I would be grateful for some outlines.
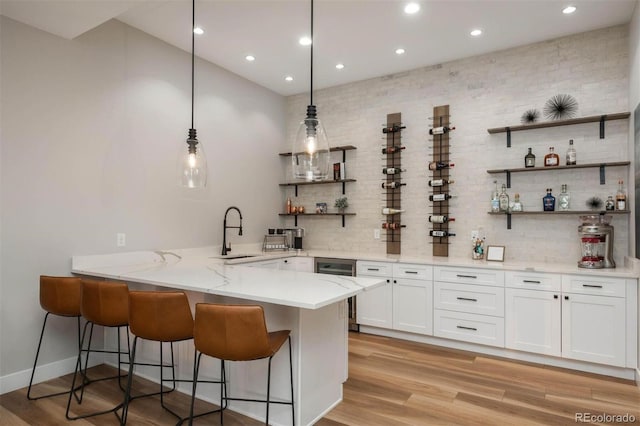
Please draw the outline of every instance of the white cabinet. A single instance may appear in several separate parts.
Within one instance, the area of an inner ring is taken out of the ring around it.
[[[485,269],[450,267],[434,267],[434,336],[500,347],[504,347],[505,343],[504,294],[504,272]]]
[[[357,276],[381,277],[386,278],[387,284],[361,293],[357,295],[357,320],[358,324],[422,334],[432,334],[433,330],[432,321],[433,315],[432,292],[432,266],[416,264],[396,264],[381,262],[357,261]]]
[[[241,264],[245,266],[264,268],[295,271],[308,272],[313,272],[313,257],[302,257],[293,256],[293,257],[269,259],[270,260],[263,260]]]
[[[564,275],[562,282],[563,287],[562,322],[562,351],[563,357],[579,360],[606,364],[615,366],[624,367],[626,363],[626,345],[625,341],[626,319],[625,299],[624,295],[625,283],[624,279],[614,279],[573,276]]]
[[[356,275],[364,277],[386,278],[386,284],[360,293],[356,296],[357,316],[357,322],[358,324],[384,328],[392,328],[393,322],[393,302],[392,295],[393,290],[391,280],[393,269],[393,264],[381,262],[357,261],[356,268]]]
[[[433,331],[433,314],[432,291],[433,287],[431,266],[411,264],[396,264],[393,268],[392,287],[393,309],[393,329],[398,330],[431,335]]]

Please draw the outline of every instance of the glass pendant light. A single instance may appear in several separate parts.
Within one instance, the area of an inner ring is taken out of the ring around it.
[[[194,79],[195,57],[195,0],[192,0],[192,51],[191,66],[192,70],[191,77],[191,127],[188,132],[187,147],[181,146],[178,167],[180,185],[189,188],[205,188],[207,180],[207,163],[203,147],[197,139],[196,130],[194,127]]]
[[[330,162],[330,153],[328,140],[322,123],[317,117],[316,107],[313,103],[313,47],[314,43],[313,32],[313,21],[314,1],[311,0],[311,35],[310,88],[310,100],[307,110],[306,118],[301,122],[294,143],[292,153],[292,167],[294,178],[310,181],[326,180],[329,176]]]

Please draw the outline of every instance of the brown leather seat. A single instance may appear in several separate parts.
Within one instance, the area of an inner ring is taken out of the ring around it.
[[[128,287],[126,283],[108,280],[99,280],[82,278],[81,283],[81,296],[80,311],[86,321],[82,335],[81,345],[71,388],[74,389],[77,375],[79,371],[83,378],[80,386],[81,390],[79,398],[74,391],[70,393],[67,406],[66,417],[71,420],[95,416],[111,412],[116,412],[123,404],[119,404],[113,408],[97,412],[87,413],[71,417],[70,412],[72,395],[76,395],[76,400],[81,404],[85,386],[93,382],[111,379],[118,379],[118,384],[121,390],[125,390],[120,379],[127,375],[119,372],[123,370],[122,364],[130,362],[128,333],[126,333],[127,343],[127,351],[121,349],[121,328],[128,326]],[[118,371],[117,375],[88,380],[86,373],[86,369],[89,362],[89,356],[92,352],[112,354],[117,354],[118,360]],[[91,349],[91,344],[94,325],[117,328],[117,350],[97,349]],[[84,362],[84,371],[82,367],[82,354],[86,354]],[[122,361],[123,354],[127,356],[126,361]],[[87,348],[83,348],[87,341]]]
[[[78,345],[79,349],[81,336],[80,329],[81,301],[81,280],[77,277],[64,277],[44,276],[40,276],[40,286],[39,295],[41,308],[46,311],[43,323],[30,380],[28,390],[27,397],[30,401],[48,397],[66,394],[68,391],[47,394],[35,397],[31,396],[31,390],[38,359],[41,347],[47,320],[50,314],[66,317],[75,317],[77,321]]]
[[[181,291],[130,291],[129,296],[129,328],[134,337],[131,355],[131,361],[123,411],[121,418],[121,424],[126,424],[128,407],[132,398],[131,393],[132,382],[138,339],[142,339],[171,344],[171,363],[166,365],[163,361],[163,351],[160,350],[160,365],[171,367],[175,366],[174,358],[173,343],[193,338],[194,321],[187,295]],[[173,370],[171,379],[165,379],[163,374],[164,368],[160,368],[160,391],[153,394],[141,395],[143,396],[160,395],[161,406],[181,421],[185,419],[167,407],[164,402],[164,395],[175,390],[176,382],[192,382],[192,380],[182,380],[176,379]],[[173,386],[169,391],[163,390],[163,383],[171,380]],[[199,414],[198,417],[218,411],[214,410],[209,412]],[[220,381],[205,381],[209,383],[220,383]]]
[[[197,356],[194,360],[195,379],[197,379],[200,361],[202,354],[221,359],[221,375],[224,382],[225,376],[225,361],[250,361],[265,358],[269,358],[268,371],[267,396],[266,400],[245,399],[229,397],[226,392],[220,391],[220,406],[231,400],[262,402],[266,402],[266,425],[269,420],[269,403],[290,404],[292,408],[292,423],[295,424],[295,416],[293,392],[293,378],[290,329],[272,332],[267,331],[264,313],[262,306],[256,305],[229,305],[198,303],[196,306],[195,317],[194,340]],[[291,402],[270,401],[271,360],[287,340],[289,344],[290,378],[291,384]],[[192,399],[192,407],[195,395],[195,384]],[[223,420],[223,413],[221,409],[221,424]]]

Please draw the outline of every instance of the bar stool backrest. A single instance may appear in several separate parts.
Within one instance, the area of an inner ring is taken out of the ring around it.
[[[279,349],[271,347],[266,325],[263,308],[258,305],[227,305],[200,303],[196,305],[194,336],[194,343],[197,350],[205,354],[222,360],[245,361],[269,357]]]
[[[79,316],[81,312],[81,279],[78,277],[64,277],[40,276],[40,289],[39,291],[41,307],[47,312],[62,316]]]
[[[86,320],[92,322],[97,325],[113,327],[126,326],[128,323],[128,287],[126,283],[114,281],[104,280],[82,279],[81,313]]]
[[[194,322],[187,295],[180,291],[130,291],[129,296],[129,324],[131,332],[136,336],[148,340],[166,342],[179,341],[193,338]]]

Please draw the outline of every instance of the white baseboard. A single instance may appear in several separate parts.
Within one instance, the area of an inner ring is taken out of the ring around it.
[[[34,378],[34,384],[42,382],[62,376],[74,372],[77,358],[75,356],[69,358],[38,366]],[[0,376],[0,395],[19,389],[28,387],[32,369],[31,368],[10,374],[4,376]],[[89,368],[103,363],[103,359],[97,354],[91,356]]]

